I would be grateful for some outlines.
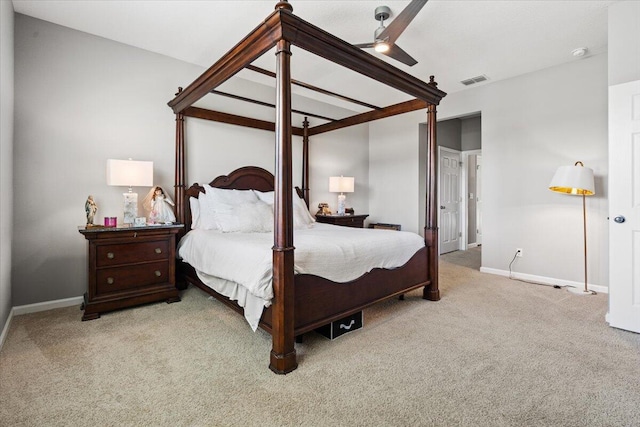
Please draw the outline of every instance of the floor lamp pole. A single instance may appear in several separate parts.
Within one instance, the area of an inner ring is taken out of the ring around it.
[[[588,293],[587,268],[587,236],[586,213],[586,197],[584,193],[582,194],[583,204],[583,224],[584,246],[584,277],[585,281],[584,288],[584,292]]]

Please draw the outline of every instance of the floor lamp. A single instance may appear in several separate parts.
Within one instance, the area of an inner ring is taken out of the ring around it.
[[[569,287],[570,291],[577,294],[584,295],[596,294],[588,290],[587,273],[587,239],[586,216],[586,196],[595,195],[595,190],[593,170],[584,166],[582,162],[578,161],[574,166],[561,166],[556,172],[549,186],[550,190],[561,193],[573,195],[581,195],[583,204],[583,224],[584,246],[584,289],[580,290],[579,288]]]

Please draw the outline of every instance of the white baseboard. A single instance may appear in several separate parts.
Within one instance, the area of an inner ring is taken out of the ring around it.
[[[75,297],[64,299],[49,301],[44,302],[13,307],[12,311],[14,312],[14,315],[19,315],[45,311],[58,308],[62,308],[82,304],[84,300],[82,296],[78,297]]]
[[[9,330],[10,325],[14,314],[14,308],[12,308],[6,321],[3,329],[1,334],[0,335],[0,351],[2,348]]]
[[[518,279],[552,286],[555,285],[573,287],[584,289],[584,282],[578,282],[540,276],[514,272],[512,272],[511,277]],[[509,277],[509,273],[508,271],[484,267],[481,267],[480,271],[486,273]],[[588,289],[600,293],[608,293],[608,287],[598,285],[588,284]]]

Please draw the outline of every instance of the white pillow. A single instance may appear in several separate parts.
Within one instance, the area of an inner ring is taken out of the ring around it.
[[[309,211],[304,199],[299,197],[294,189],[293,201],[294,213],[300,215],[300,219],[302,223],[306,224],[308,226],[314,223],[315,219]]]
[[[214,188],[205,183],[204,187],[205,193],[199,195],[200,215],[199,227],[204,229],[211,230],[220,229],[218,216],[227,213],[239,204],[252,203],[259,201],[255,193],[251,190],[244,190],[224,189]]]
[[[273,231],[273,211],[270,205],[261,201],[251,202],[238,204],[226,210],[218,212],[216,216],[218,229],[224,232],[268,232]]]
[[[196,229],[200,227],[200,204],[199,199],[194,197],[190,197],[189,199],[191,215],[191,229]]]
[[[299,197],[295,189],[293,189],[293,223],[294,229],[308,228],[316,221],[311,215],[303,199]],[[274,203],[274,192],[262,192],[254,190],[258,198],[264,202],[273,205]]]
[[[264,192],[256,190],[252,190],[254,193],[258,198],[260,200],[268,204],[273,205],[274,203],[274,191]]]
[[[205,196],[217,202],[232,205],[241,204],[239,203],[255,202],[259,200],[253,190],[246,190],[224,189],[212,187],[208,184],[204,184],[203,187],[205,190]]]

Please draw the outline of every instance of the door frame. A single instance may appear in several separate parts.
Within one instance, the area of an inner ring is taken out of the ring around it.
[[[461,151],[461,160],[463,164],[461,179],[461,183],[463,188],[461,191],[462,201],[460,205],[462,214],[461,231],[462,231],[461,244],[463,250],[465,250],[477,246],[476,244],[469,246],[468,239],[469,241],[468,228],[468,213],[469,175],[468,171],[469,157],[472,155],[482,155],[482,149],[474,149],[476,150]],[[473,193],[477,195],[475,189]]]

